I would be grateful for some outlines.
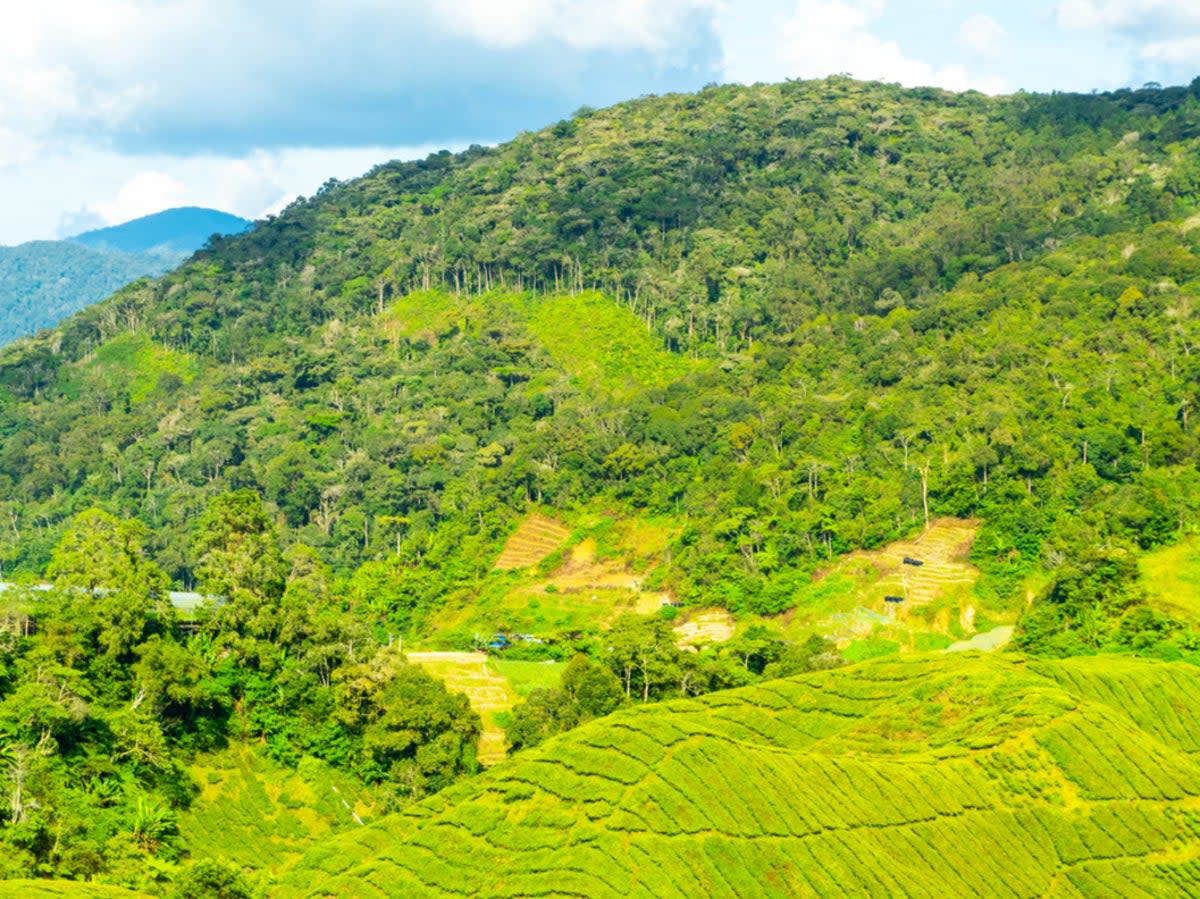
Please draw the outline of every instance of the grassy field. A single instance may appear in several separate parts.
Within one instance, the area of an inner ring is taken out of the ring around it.
[[[507,679],[518,696],[527,697],[532,690],[542,688],[553,688],[559,686],[560,676],[567,664],[558,662],[512,661],[500,658],[493,658],[490,664],[497,673]]]
[[[678,380],[703,364],[665,350],[640,319],[628,309],[599,293],[586,292],[579,294],[542,297],[529,301],[529,329],[559,366],[590,391],[624,397]]]
[[[77,395],[82,386],[87,383],[100,384],[115,394],[125,393],[133,405],[139,403],[157,386],[163,376],[171,376],[184,383],[192,381],[201,367],[196,361],[154,342],[145,334],[127,333],[111,339],[99,347],[91,357],[66,370],[68,379],[62,386],[69,396]]]
[[[968,654],[884,660],[706,697],[631,710],[572,731],[398,815],[315,848],[277,889],[278,896],[413,897],[553,895],[557,897],[992,896],[1194,896],[1200,883],[1200,670],[1127,658],[1033,663],[1013,656]]]
[[[1153,603],[1171,614],[1193,621],[1200,620],[1200,537],[1191,537],[1178,544],[1146,554],[1139,562],[1143,584]]]

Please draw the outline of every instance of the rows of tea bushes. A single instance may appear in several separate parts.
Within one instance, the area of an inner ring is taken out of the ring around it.
[[[1028,663],[1016,657],[926,657],[827,671],[692,700],[636,709],[579,728],[399,815],[334,840],[309,854],[279,888],[279,895],[425,896],[754,897],[807,895],[1168,896],[1194,883],[1200,767],[1191,751],[1199,734],[1194,714],[1181,700],[1200,689],[1200,672],[1189,666],[1127,659]]]

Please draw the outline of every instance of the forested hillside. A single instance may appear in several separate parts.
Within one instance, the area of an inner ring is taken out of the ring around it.
[[[183,260],[183,256],[166,257],[155,254],[131,254],[107,252],[66,241],[36,241],[13,247],[0,247],[0,346],[54,325],[88,305],[103,299],[138,278],[160,275]]]
[[[477,865],[495,848],[442,821],[463,801],[476,828],[530,805],[546,818],[512,830],[512,845],[554,863],[507,870],[509,892],[545,891],[544,872],[571,869],[575,893],[658,888],[610,865],[610,844],[580,849],[593,818],[635,835],[648,872],[673,851],[717,894],[754,895],[754,879],[713,887],[727,863],[745,861],[784,893],[809,875],[783,863],[803,843],[816,870],[881,849],[877,839],[892,828],[922,860],[862,889],[883,894],[926,877],[983,892],[1006,877],[999,860],[1018,844],[1041,860],[1021,864],[1023,892],[1118,890],[1148,858],[1163,893],[1195,879],[1190,803],[1196,722],[1186,715],[1200,654],[1194,545],[1200,522],[1200,85],[1105,94],[989,97],[830,79],[646,98],[574,117],[497,147],[384,165],[357,181],[329,184],[248,233],[218,240],[162,279],[136,283],[45,333],[0,350],[0,556],[5,580],[48,581],[48,589],[7,589],[0,603],[0,770],[7,799],[0,877],[93,877],[155,893],[207,879],[322,889],[326,874],[354,876],[365,895],[381,868],[355,869],[363,842],[297,863],[308,842],[405,808],[365,839],[420,842],[435,831]],[[848,794],[844,770],[859,770],[863,793],[838,809],[730,810],[717,831],[676,826],[720,767],[678,768],[693,789],[624,806],[613,784],[637,789],[643,774],[594,759],[644,725],[629,765],[648,765],[695,735],[709,735],[769,789],[778,752]],[[994,646],[1012,631],[1026,658],[917,657],[820,674],[875,655]],[[987,872],[925,857],[926,838],[955,843],[978,820]],[[749,686],[748,691],[601,720],[615,709]],[[287,790],[227,772],[242,757],[246,770],[295,770]],[[436,896],[446,871],[414,860],[404,874]],[[901,782],[939,807],[901,806],[888,791]],[[884,755],[907,748],[920,755],[920,777]],[[1167,660],[1034,661],[1105,653]],[[815,823],[852,841],[808,846]],[[856,730],[843,714],[859,697],[870,725]],[[201,593],[179,609],[166,602],[170,586]],[[517,757],[475,781],[508,748]],[[347,778],[369,797],[351,804]]]
[[[382,564],[397,624],[478,579],[513,521],[532,500],[566,511],[590,505],[675,516],[679,524],[670,563],[656,577],[688,599],[768,612],[787,608],[796,583],[830,556],[913,532],[929,514],[979,515],[985,523],[975,558],[1000,593],[1045,561],[1066,579],[1110,556],[1167,542],[1195,521],[1197,317],[1200,87],[1105,94],[988,98],[830,80],[646,99],[577,117],[500,147],[382,167],[361,180],[327,187],[249,234],[224,240],[176,273],[123,294],[1,357],[5,570],[39,571],[67,517],[95,501],[152,525],[152,553],[179,584],[196,581],[191,527],[210,496],[241,486],[261,491],[290,541],[311,544],[342,575]]]
[[[51,326],[142,277],[156,277],[178,265],[214,235],[242,233],[251,223],[234,216],[212,210],[183,207],[58,241],[34,241],[14,247],[0,247],[0,346]]]

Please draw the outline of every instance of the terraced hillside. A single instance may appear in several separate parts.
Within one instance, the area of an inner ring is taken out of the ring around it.
[[[979,522],[940,518],[913,540],[893,542],[877,553],[862,553],[884,574],[879,588],[905,599],[902,609],[926,605],[957,590],[970,588],[978,578],[979,572],[966,559],[979,527]],[[906,558],[922,564],[918,565],[905,564]]]
[[[1012,624],[1020,611],[1011,603],[987,601],[974,590],[981,573],[968,560],[980,527],[978,520],[947,518],[936,519],[915,537],[889,543],[878,549],[846,554],[818,573],[797,597],[793,608],[781,618],[786,633],[795,638],[814,630],[845,648],[859,641],[880,638],[899,642],[912,648],[936,648],[973,637],[977,631]],[[902,602],[887,602],[887,597],[898,598]]]
[[[70,881],[20,880],[0,881],[0,899],[148,899],[147,895],[114,887],[91,883]]]
[[[619,714],[571,732],[401,814],[315,849],[276,891],[279,896],[383,897],[518,896],[654,897],[885,896],[1180,896],[1200,891],[1200,672],[1191,666],[1112,658],[1030,663],[1021,657],[966,655],[877,662]]]
[[[535,566],[565,543],[570,535],[569,529],[546,516],[535,513],[528,515],[515,532],[510,536],[494,566],[497,571],[512,570]]]

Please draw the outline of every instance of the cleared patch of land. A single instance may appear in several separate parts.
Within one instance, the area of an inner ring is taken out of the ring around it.
[[[443,681],[449,690],[467,695],[472,708],[482,717],[483,729],[478,749],[478,758],[482,765],[491,765],[503,760],[506,752],[506,737],[496,718],[497,713],[510,711],[519,698],[509,680],[499,672],[486,654],[462,652],[412,652],[405,654],[411,663],[420,665],[435,677]]]
[[[448,633],[490,635],[496,632],[525,633],[548,637],[605,627],[626,613],[653,614],[673,598],[669,593],[646,587],[647,574],[662,557],[677,529],[677,523],[656,519],[614,520],[602,515],[585,516],[573,523],[581,538],[562,553],[561,562],[547,574],[536,567],[553,553],[561,551],[572,533],[568,527],[536,513],[528,517],[508,541],[495,568],[499,572],[470,600],[441,610],[429,621],[425,642],[437,645],[439,635]]]
[[[778,619],[786,634],[799,640],[806,633],[817,633],[846,648],[863,641],[883,639],[893,641],[899,649],[922,650],[942,648],[957,640],[970,639],[978,630],[1014,623],[1019,609],[985,608],[973,589],[981,573],[967,560],[981,523],[971,520],[944,518],[935,520],[916,537],[891,543],[877,550],[855,552],[839,558],[815,576],[796,598],[795,607]]]
[[[1192,621],[1200,620],[1200,537],[1191,537],[1173,546],[1163,548],[1145,555],[1139,560],[1142,582],[1152,603],[1172,615]]]
[[[733,637],[736,625],[733,617],[727,610],[716,608],[693,611],[685,613],[684,620],[674,628],[678,644],[682,647],[699,647],[727,641]]]
[[[535,566],[562,546],[570,536],[570,530],[561,524],[546,516],[535,513],[527,516],[517,529],[509,538],[494,565],[495,570],[502,571],[526,568]]]
[[[863,560],[881,574],[876,587],[881,594],[870,605],[878,610],[886,608],[885,595],[894,595],[903,598],[896,611],[902,618],[913,608],[928,605],[944,597],[969,591],[979,576],[979,571],[966,560],[979,528],[979,522],[953,519],[940,519],[935,521],[915,539],[895,542],[880,550],[853,554],[847,558],[853,561]],[[921,563],[917,565],[905,564],[906,559]]]
[[[278,887],[277,896],[435,897],[545,895],[616,899],[633,897],[944,896],[1196,896],[1200,880],[1200,668],[1118,657],[1037,662],[1005,655],[940,655],[883,660],[688,700],[637,708],[585,725],[395,816],[317,847]]]
[[[946,648],[945,652],[976,651],[990,652],[1002,648],[1011,640],[1015,630],[1014,626],[1008,625],[997,627],[989,631],[977,634],[968,640],[955,642]]]

